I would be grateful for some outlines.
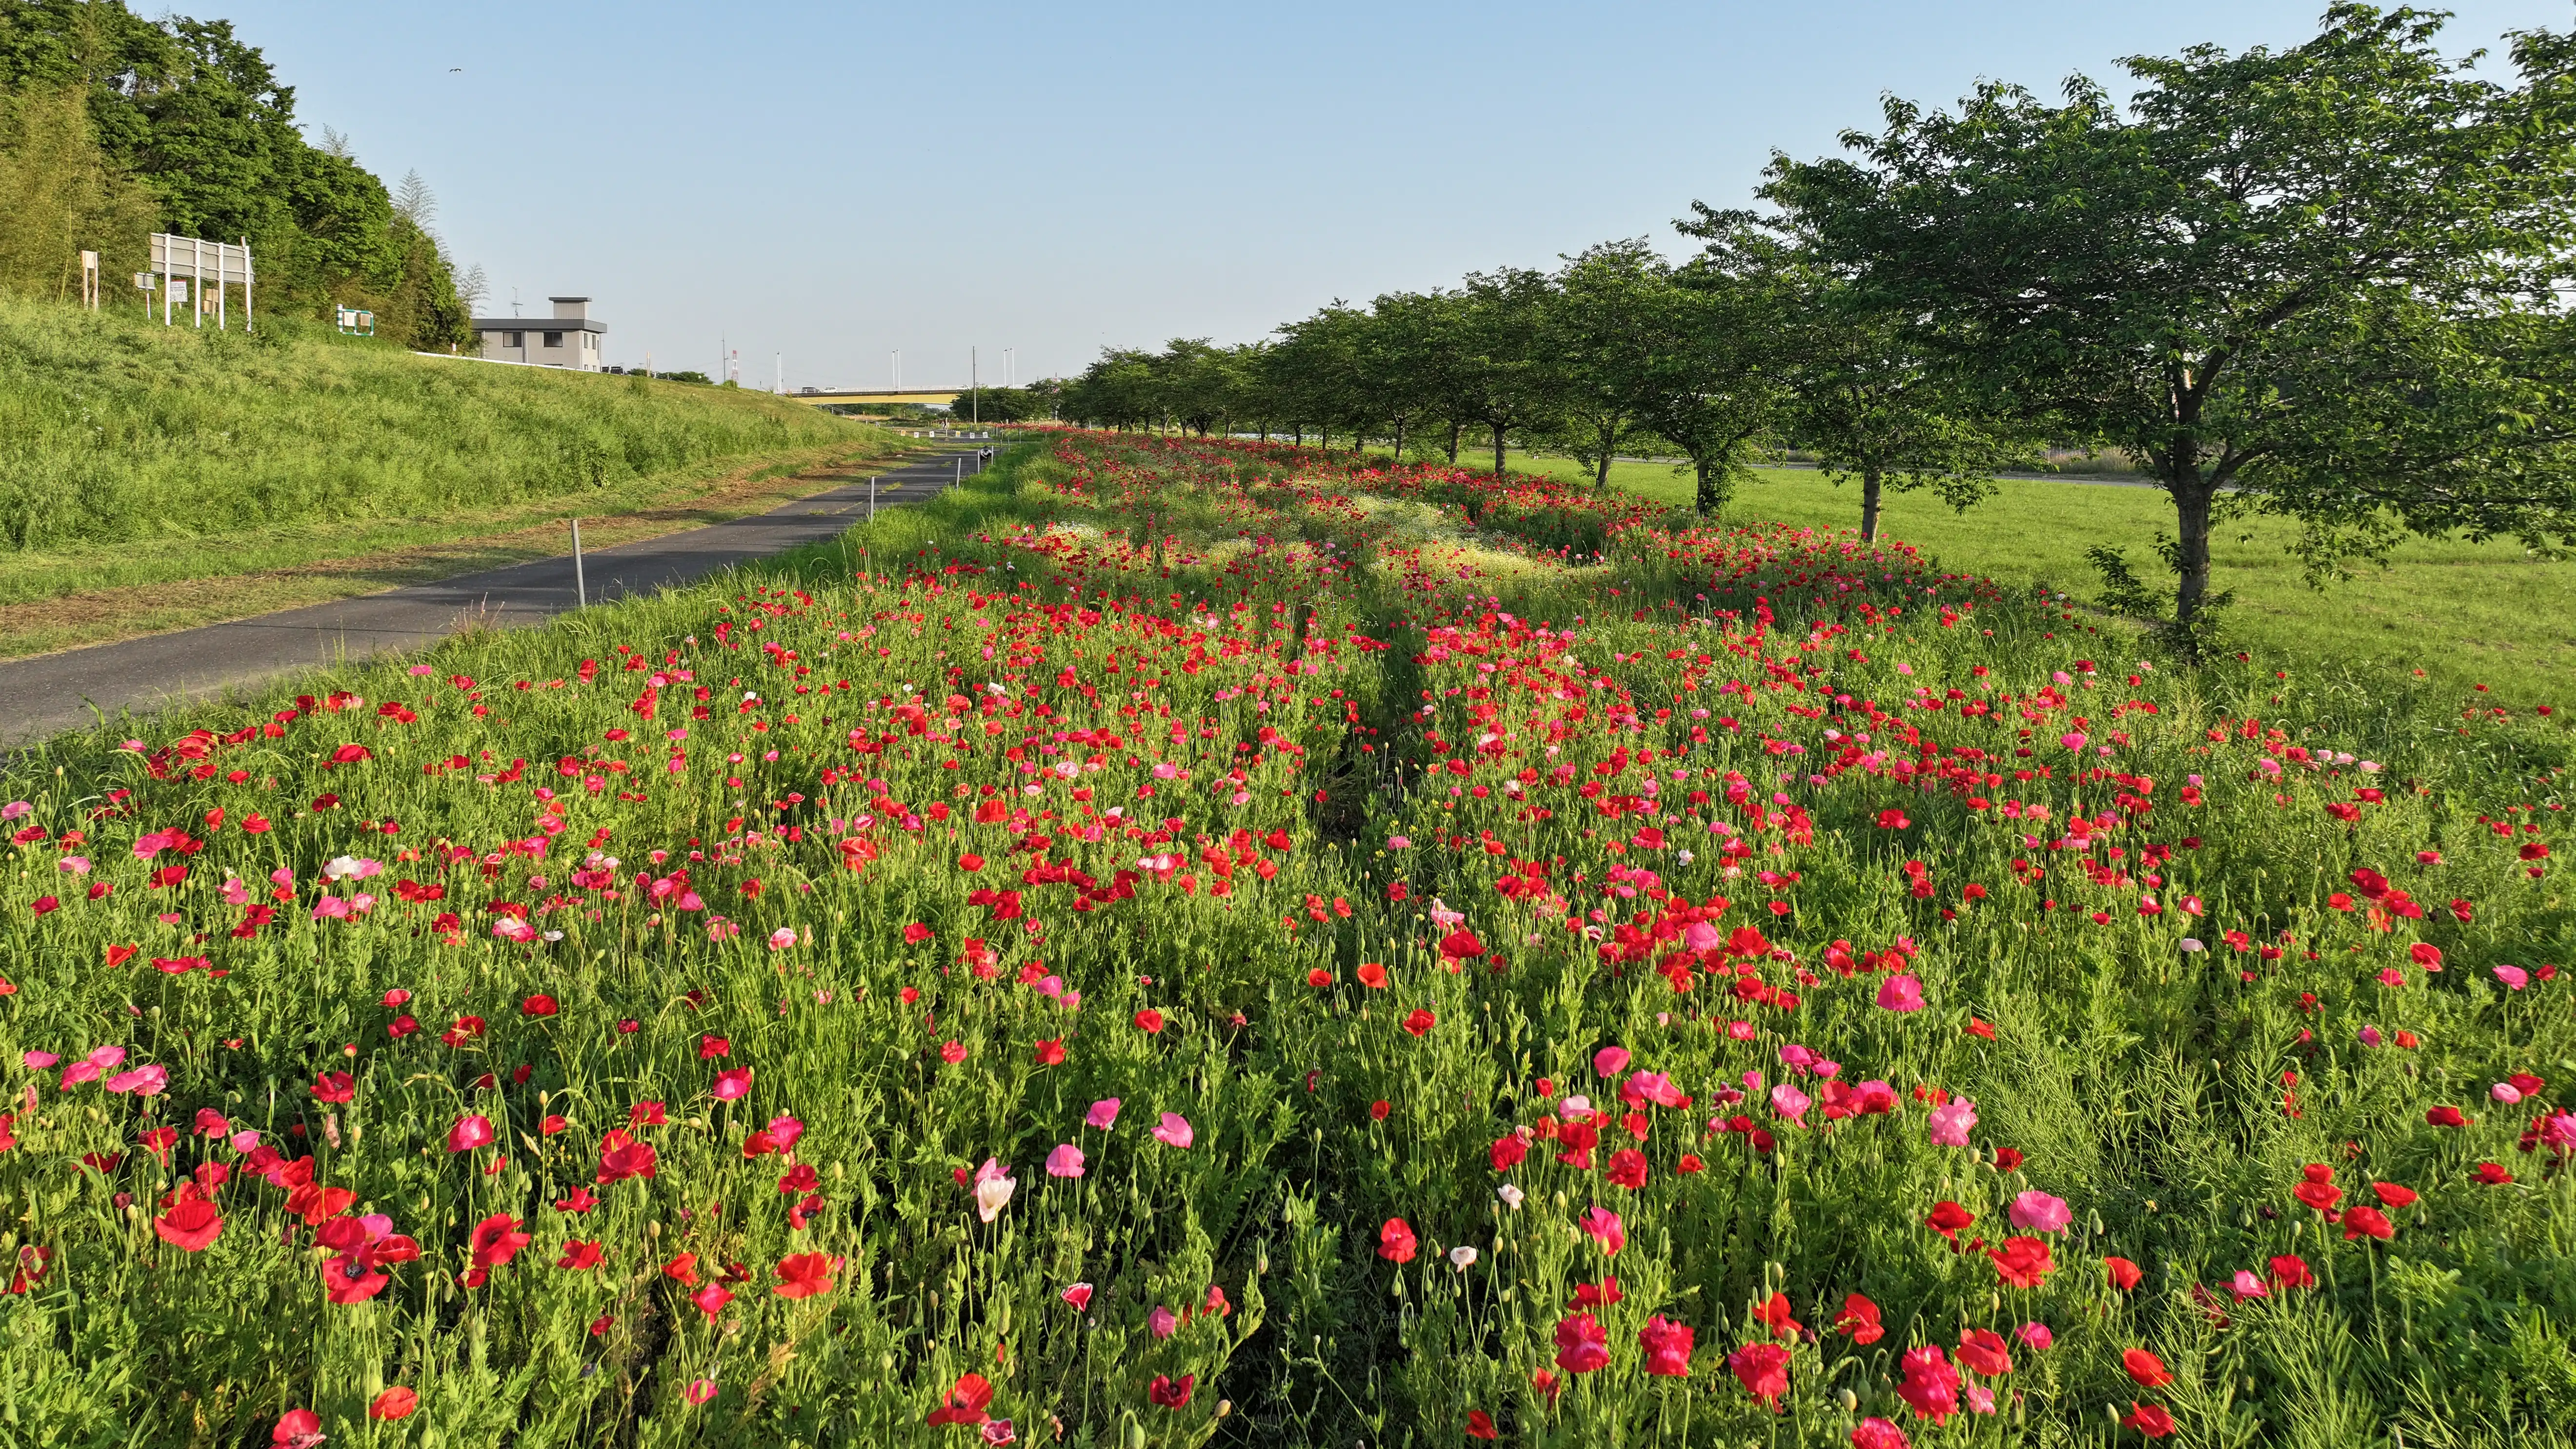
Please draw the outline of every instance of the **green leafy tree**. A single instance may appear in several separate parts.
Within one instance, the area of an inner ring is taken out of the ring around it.
[[[1638,415],[1641,375],[1663,292],[1672,285],[1671,267],[1641,238],[1598,244],[1570,259],[1554,275],[1540,333],[1541,377],[1551,395],[1555,422],[1547,437],[1588,468],[1597,486],[1606,488],[1610,464],[1620,451],[1648,436]]]
[[[1631,394],[1637,418],[1687,456],[1695,476],[1695,507],[1704,517],[1721,514],[1739,480],[1781,428],[1791,397],[1790,379],[1797,356],[1792,289],[1783,281],[1783,249],[1730,220],[1701,255],[1641,294]]]
[[[2547,31],[2512,37],[2518,86],[2483,81],[2435,50],[2439,16],[2338,4],[2308,44],[2232,55],[2211,47],[2123,62],[2141,87],[2126,109],[2079,76],[2054,106],[2006,84],[1984,85],[1953,114],[1889,100],[1884,132],[1843,138],[1859,159],[1775,160],[1763,193],[1876,310],[1907,319],[1911,339],[1961,362],[1991,399],[2032,422],[2119,445],[2152,472],[2175,506],[2176,622],[2189,634],[2209,600],[2211,521],[2222,507],[2264,509],[2301,520],[2312,566],[2379,550],[2402,529],[2564,540],[2576,514],[2567,461],[2569,323],[2554,288],[2567,280],[2576,42]]]
[[[1505,473],[1507,437],[1516,430],[1544,431],[1556,418],[1557,395],[1546,372],[1544,345],[1546,322],[1554,291],[1547,276],[1533,270],[1505,267],[1491,273],[1471,273],[1465,280],[1453,354],[1454,368],[1447,415],[1489,431],[1496,475]]]
[[[1847,277],[1815,264],[1815,253],[1790,239],[1778,272],[1788,295],[1787,324],[1796,336],[1786,375],[1789,393],[1783,432],[1791,442],[1812,452],[1827,475],[1861,483],[1863,540],[1877,541],[1885,492],[1929,488],[1962,513],[1994,494],[1996,470],[2041,463],[2037,442],[1953,366],[1909,336],[1900,319],[1872,306]],[[1684,233],[1738,246],[1777,247],[1772,228],[1694,202],[1694,217],[1679,224]]]

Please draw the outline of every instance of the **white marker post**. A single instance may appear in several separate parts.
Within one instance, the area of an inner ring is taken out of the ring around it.
[[[570,523],[573,553],[573,561],[576,580],[577,606],[586,608],[586,582],[584,576],[581,543],[578,518],[573,518]]]

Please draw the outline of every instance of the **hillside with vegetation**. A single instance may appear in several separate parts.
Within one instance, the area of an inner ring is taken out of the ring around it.
[[[258,267],[258,306],[269,314],[327,317],[334,304],[372,309],[382,333],[419,348],[464,345],[480,277],[458,271],[430,224],[436,204],[416,173],[391,186],[358,162],[344,137],[326,125],[316,146],[300,130],[293,91],[227,21],[140,17],[119,0],[11,0],[0,6],[0,293],[61,299],[77,295],[79,250],[98,250],[109,297],[131,300],[130,275],[148,269],[147,235],[155,229],[227,243],[247,239]]]
[[[55,302],[0,300],[0,558],[0,648],[18,653],[250,613],[562,548],[559,519],[667,514],[657,532],[771,505],[792,481],[746,492],[744,484],[895,449],[891,434],[762,393],[662,380],[500,365],[412,353],[389,341],[349,338],[289,316],[269,319],[256,334],[175,328]],[[364,557],[370,568],[288,580],[276,576]],[[498,545],[495,537],[529,529],[535,538]]]

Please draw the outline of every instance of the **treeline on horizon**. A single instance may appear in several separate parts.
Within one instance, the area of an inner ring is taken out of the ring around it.
[[[80,250],[100,252],[103,306],[139,306],[131,275],[148,269],[147,234],[158,230],[215,241],[248,241],[255,261],[258,313],[323,318],[340,305],[372,310],[378,334],[427,351],[467,343],[480,270],[461,278],[431,225],[436,203],[415,173],[392,189],[358,162],[343,138],[326,127],[317,147],[297,127],[294,92],[228,21],[140,17],[121,0],[0,0],[0,291],[54,300],[77,296]]]
[[[2057,101],[1989,82],[1948,112],[1890,98],[1880,131],[1844,133],[1845,156],[1804,162],[1775,151],[1753,211],[1695,205],[1677,229],[1699,250],[1676,263],[1641,238],[1597,244],[1549,271],[1501,266],[1447,287],[1334,305],[1238,347],[1178,338],[1159,352],[1111,348],[1080,375],[977,396],[981,418],[1389,441],[1398,449],[1488,450],[1499,473],[1509,441],[1577,457],[1605,484],[1611,458],[1645,449],[1688,459],[1700,512],[1717,514],[1749,464],[1791,446],[1861,484],[1863,533],[1875,537],[1882,490],[1931,487],[1962,509],[1990,494],[1994,473],[2057,445],[2122,452],[2172,496],[2177,526],[2157,546],[2173,576],[2171,625],[2189,647],[2227,597],[2208,588],[2212,528],[2248,511],[2281,514],[2302,526],[2295,548],[2319,582],[2415,533],[2513,537],[2549,556],[2576,540],[2576,110],[2576,34],[2534,30],[2505,37],[2512,85],[2436,48],[2443,15],[2338,4],[2300,47],[2124,59],[2137,91],[2125,106],[2094,81],[2070,77]]]

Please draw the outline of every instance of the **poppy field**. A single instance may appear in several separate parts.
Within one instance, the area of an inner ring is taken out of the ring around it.
[[[2276,660],[2150,661],[2069,609],[1841,532],[1708,527],[1633,495],[1259,444],[1049,432],[964,489],[763,570],[45,745],[1,767],[0,963],[0,1440],[61,1445],[1773,1445],[2566,1443],[2576,1419],[2576,1033],[2564,715],[2476,703],[2427,716]]]

